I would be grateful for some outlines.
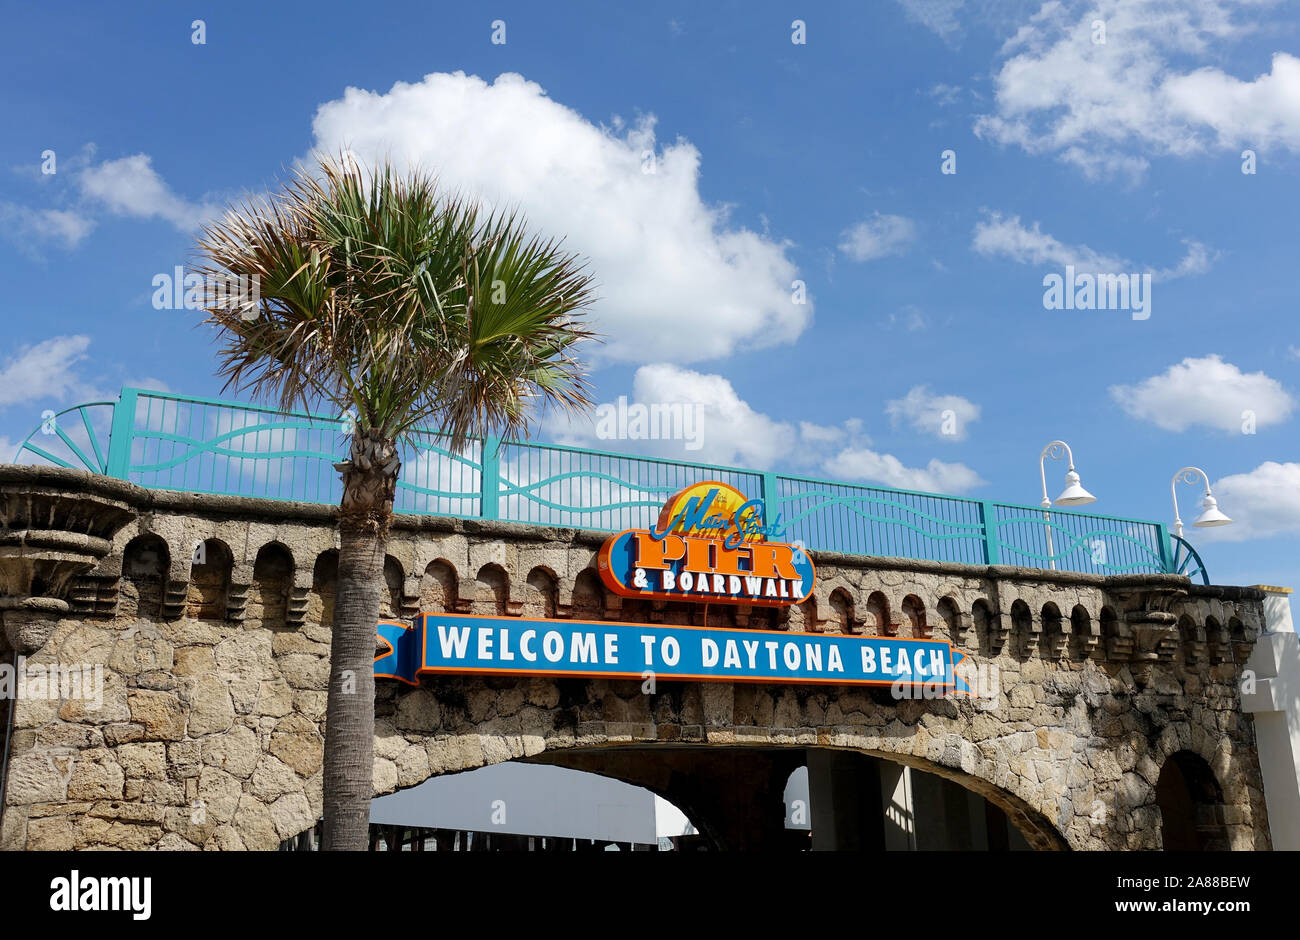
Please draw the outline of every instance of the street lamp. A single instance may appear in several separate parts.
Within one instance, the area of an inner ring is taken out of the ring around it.
[[[1195,467],[1186,467],[1176,473],[1171,481],[1171,493],[1174,509],[1174,525],[1175,535],[1181,538],[1183,529],[1183,523],[1180,516],[1176,492],[1176,485],[1179,481],[1194,485],[1198,475],[1205,481],[1205,493],[1201,503],[1202,512],[1192,523],[1194,527],[1215,527],[1231,524],[1232,520],[1218,509],[1217,501],[1212,495],[1208,477],[1203,470]]]
[[[1049,456],[1053,459],[1060,459],[1063,450],[1068,462],[1068,471],[1066,475],[1066,487],[1054,501],[1056,505],[1068,506],[1083,505],[1095,502],[1096,498],[1082,487],[1073,463],[1072,451],[1064,441],[1054,441],[1045,447],[1040,457],[1040,476],[1042,483],[1042,498],[1040,504],[1044,509],[1049,508],[1054,502],[1049,499],[1045,476],[1045,460]]]
[[[1050,566],[1052,570],[1056,568],[1049,510],[1053,503],[1048,494],[1045,473],[1045,461],[1049,456],[1053,459],[1060,459],[1063,452],[1067,459],[1068,465],[1065,488],[1054,502],[1061,506],[1079,506],[1095,502],[1096,498],[1081,486],[1080,478],[1075,469],[1071,449],[1065,442],[1057,440],[1050,443],[1044,448],[1040,456],[1040,477],[1042,485],[1042,497],[1039,505],[1045,510],[1043,514]]]

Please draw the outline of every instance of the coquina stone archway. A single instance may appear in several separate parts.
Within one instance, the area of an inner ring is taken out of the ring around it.
[[[886,689],[661,681],[649,694],[637,680],[437,677],[416,688],[379,682],[373,782],[379,795],[451,773],[512,759],[547,761],[618,776],[709,812],[708,772],[697,772],[689,794],[672,756],[708,747],[721,761],[821,746],[878,755],[954,779],[1002,808],[1037,848],[1159,849],[1162,823],[1156,790],[1164,765],[1176,752],[1197,755],[1211,770],[1223,802],[1211,812],[1231,849],[1270,847],[1252,720],[1239,706],[1240,671],[1261,628],[1261,591],[1195,585],[1173,575],[1114,577],[816,553],[819,583],[809,601],[788,610],[709,607],[708,624],[791,632],[838,631],[947,639],[971,655],[984,698],[898,700]],[[103,701],[29,695],[14,702],[0,848],[271,849],[318,819],[336,542],[329,507],[150,491],[69,470],[0,467],[0,595],[6,655],[22,654],[29,669],[100,667]],[[604,591],[594,569],[601,533],[428,517],[398,517],[386,566],[386,616],[406,618],[421,610],[702,624],[703,607],[624,599]],[[744,849],[744,827],[710,819],[722,844]],[[761,779],[751,787],[755,801],[767,799]]]

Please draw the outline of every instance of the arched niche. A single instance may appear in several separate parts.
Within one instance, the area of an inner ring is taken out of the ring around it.
[[[381,597],[380,617],[395,619],[400,616],[401,606],[401,600],[404,584],[404,573],[401,563],[391,555],[385,557],[383,572],[385,587]]]
[[[830,600],[831,616],[828,620],[827,627],[830,632],[847,633],[855,632],[855,607],[853,599],[847,590],[842,587],[838,587],[831,593]]]
[[[170,567],[170,553],[166,542],[160,537],[150,532],[135,537],[128,542],[123,553],[122,580],[120,590],[119,610],[123,617],[162,618],[165,585]]]
[[[890,605],[885,595],[878,590],[869,595],[865,606],[863,620],[863,631],[868,635],[876,636],[893,635],[894,630],[891,621]]]
[[[604,609],[604,588],[595,569],[587,568],[579,572],[575,580],[572,598],[572,610],[571,615],[574,619],[593,620],[603,619]]]
[[[190,579],[187,590],[185,617],[203,620],[225,620],[233,561],[232,552],[224,542],[218,539],[211,538],[196,544],[191,559]]]
[[[333,623],[335,599],[337,586],[338,550],[330,549],[319,554],[314,562],[311,594],[309,600],[309,610],[320,625],[324,627],[331,627]]]
[[[457,582],[458,575],[453,565],[445,559],[437,559],[427,565],[421,578],[420,589],[420,609],[425,612],[451,613],[456,611],[458,591]]]
[[[285,627],[289,594],[293,584],[294,568],[293,558],[288,548],[277,541],[261,546],[254,562],[253,581],[249,597],[248,619],[261,621],[264,626],[278,628]]]
[[[1161,829],[1162,845],[1165,851],[1209,851],[1226,850],[1229,846],[1224,817],[1224,801],[1222,789],[1208,763],[1197,754],[1186,750],[1173,753],[1164,761],[1156,787],[1156,801],[1161,813]]]
[[[497,563],[489,563],[482,566],[476,575],[475,588],[476,593],[473,602],[473,613],[485,616],[504,616],[508,615],[509,587],[509,579],[505,570]]]
[[[910,594],[904,597],[902,604],[902,610],[908,626],[908,634],[914,638],[924,638],[930,635],[930,626],[927,621],[927,617],[924,602],[916,595]]]

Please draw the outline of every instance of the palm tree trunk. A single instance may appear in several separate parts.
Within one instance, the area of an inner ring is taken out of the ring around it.
[[[335,466],[342,471],[344,491],[339,513],[340,545],[331,652],[330,680],[327,702],[323,778],[324,851],[365,851],[369,843],[369,816],[373,787],[374,684],[375,635],[385,583],[383,568],[399,462],[394,442],[374,432],[357,430],[351,441],[351,460]]]

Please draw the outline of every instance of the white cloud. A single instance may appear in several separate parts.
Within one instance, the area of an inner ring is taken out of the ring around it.
[[[959,99],[962,91],[961,87],[938,82],[928,90],[927,94],[934,99],[939,106],[946,107],[956,103]]]
[[[0,464],[35,465],[49,465],[48,461],[27,449],[17,452],[20,442],[5,436],[0,436]],[[39,433],[33,443],[44,449],[60,449],[49,443],[50,439],[44,438]],[[77,466],[75,455],[69,454],[69,462]]]
[[[1110,387],[1110,394],[1130,416],[1152,423],[1165,430],[1180,432],[1196,424],[1232,433],[1241,433],[1244,419],[1243,412],[1252,411],[1256,428],[1284,422],[1295,408],[1295,400],[1278,381],[1261,372],[1245,374],[1236,366],[1213,354],[1202,358],[1187,358],[1158,375],[1150,377],[1135,385],[1119,385]]]
[[[1169,280],[1184,276],[1197,275],[1202,274],[1209,270],[1211,263],[1210,251],[1204,244],[1190,239],[1184,239],[1183,243],[1187,249],[1186,254],[1174,267],[1157,269],[1153,273],[1153,277],[1158,280]]]
[[[593,318],[606,343],[586,351],[589,356],[641,362],[656,359],[686,362],[725,356],[739,348],[771,346],[795,340],[812,319],[812,304],[794,304],[791,293],[798,272],[783,243],[729,222],[726,209],[706,205],[699,192],[701,153],[685,139],[659,146],[653,116],[644,116],[628,127],[616,117],[612,129],[595,125],[575,111],[550,99],[540,86],[515,74],[502,74],[493,83],[460,73],[427,75],[419,84],[398,83],[384,94],[353,88],[318,109],[313,125],[317,148],[327,153],[348,149],[366,164],[389,155],[399,165],[417,163],[436,173],[449,189],[467,191],[497,205],[519,206],[534,229],[565,238],[564,247],[587,258],[600,287]]]
[[[1000,212],[986,212],[985,218],[975,224],[972,247],[976,252],[987,257],[1003,257],[1022,264],[1049,265],[1062,268],[1067,265],[1073,265],[1082,272],[1109,273],[1151,273],[1154,280],[1170,280],[1184,276],[1202,274],[1210,268],[1210,253],[1208,247],[1199,242],[1185,238],[1186,253],[1174,267],[1152,269],[1123,258],[1098,252],[1084,244],[1070,245],[1041,230],[1037,220],[1030,229],[1022,223],[1019,216],[1003,217]]]
[[[0,200],[0,230],[27,254],[33,254],[32,242],[61,242],[65,248],[75,248],[94,230],[105,208],[115,214],[143,218],[162,218],[185,232],[193,231],[203,221],[221,211],[216,205],[191,203],[175,195],[153,168],[149,155],[141,154],[93,165],[94,144],[87,144],[81,152],[59,162],[59,179],[70,177],[79,189],[80,197],[71,209],[36,209]],[[36,179],[45,184],[55,177],[36,174]]]
[[[140,218],[162,218],[181,230],[188,232],[198,227],[205,219],[218,213],[220,209],[211,205],[191,203],[177,196],[153,168],[149,156],[143,153],[87,167],[77,179],[84,196],[102,203],[114,213]]]
[[[171,387],[162,380],[151,377],[142,377],[138,378],[129,378],[123,384],[126,386],[138,389],[168,393],[172,392]],[[112,395],[100,397],[115,397],[116,392]]]
[[[873,217],[851,227],[844,232],[838,248],[855,261],[866,261],[893,255],[901,255],[917,238],[917,228],[912,220],[903,216],[883,214],[876,212]]]
[[[903,7],[908,19],[921,25],[935,33],[946,41],[951,41],[960,36],[961,28],[957,15],[964,5],[964,0],[897,0]]]
[[[985,219],[976,223],[972,246],[980,255],[999,256],[1024,264],[1064,266],[1070,263],[1080,268],[1117,271],[1128,265],[1121,259],[1099,253],[1085,245],[1066,245],[1048,233],[1041,232],[1039,222],[1034,222],[1032,229],[1024,227],[1018,215],[1006,219],[998,212],[988,212]]]
[[[848,448],[826,461],[824,466],[827,472],[837,478],[879,483],[896,488],[959,495],[986,483],[975,471],[961,463],[951,463],[932,458],[924,468],[907,467],[897,458],[888,454],[882,454],[867,448]]]
[[[86,358],[85,353],[91,339],[86,335],[55,336],[31,346],[20,347],[0,368],[0,408],[43,399],[60,400],[84,387],[71,367]]]
[[[739,466],[760,470],[786,466],[815,466],[843,479],[864,480],[905,488],[957,493],[984,483],[975,472],[961,464],[931,460],[925,468],[909,468],[894,456],[871,451],[859,419],[849,419],[839,426],[825,426],[807,422],[793,423],[776,420],[754,409],[738,395],[729,381],[720,375],[703,374],[664,363],[641,367],[635,375],[629,404],[698,404],[702,413],[702,449],[688,451],[681,440],[649,441],[600,439],[595,421],[572,422],[558,415],[549,416],[545,430],[558,442],[624,452],[638,451],[678,460]]]
[[[824,426],[801,420],[799,424],[799,435],[801,440],[813,446],[825,446],[837,443],[849,435],[855,433],[860,422],[855,421],[852,429],[830,426]]]
[[[19,463],[27,462],[28,453],[25,450],[22,455],[15,455],[19,445],[17,441],[12,440],[6,436],[0,435],[0,464]]]
[[[1226,476],[1213,484],[1213,491],[1221,510],[1233,519],[1233,525],[1202,529],[1190,529],[1190,522],[1199,512],[1199,489],[1192,507],[1183,507],[1182,514],[1187,526],[1183,536],[1194,543],[1205,541],[1240,541],[1253,538],[1300,534],[1300,462],[1281,463],[1268,460],[1250,472]]]
[[[968,423],[980,419],[980,406],[960,396],[932,394],[926,385],[914,386],[903,398],[887,401],[885,412],[895,426],[901,421],[907,423],[915,430],[950,441],[966,439]]]
[[[49,209],[37,210],[7,202],[0,202],[0,222],[9,237],[15,240],[34,239],[44,241],[59,241],[69,248],[74,248],[93,230],[95,222],[77,211]]]
[[[996,75],[994,111],[979,118],[974,128],[980,136],[1036,154],[1054,154],[1092,178],[1121,175],[1136,179],[1147,170],[1149,155],[1186,157],[1216,148],[1284,148],[1300,152],[1300,60],[1283,52],[1274,55],[1270,72],[1245,82],[1210,64],[1187,71],[1195,61],[1221,57],[1223,44],[1255,30],[1250,21],[1275,0],[1054,0],[1042,6],[1001,49],[1004,60]],[[1105,22],[1105,42],[1094,42],[1096,19]]]
[[[663,440],[613,440],[599,436],[600,428],[595,419],[572,424],[557,414],[550,419],[550,432],[563,442],[617,450],[633,448],[681,460],[744,466],[765,469],[791,454],[800,440],[800,432],[793,424],[774,420],[754,409],[738,395],[729,381],[721,375],[702,373],[664,363],[641,366],[635,373],[629,405],[680,405],[698,409],[698,447],[688,447],[685,439]]]
[[[1273,56],[1270,72],[1258,76],[1252,81],[1242,81],[1215,68],[1201,68],[1191,74],[1171,77],[1164,83],[1163,90],[1175,109],[1189,121],[1205,125],[1216,133],[1219,146],[1227,148],[1254,146],[1265,148],[1277,146],[1300,152],[1300,59],[1280,51]]]

